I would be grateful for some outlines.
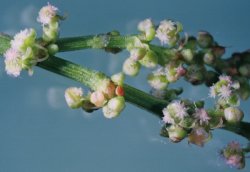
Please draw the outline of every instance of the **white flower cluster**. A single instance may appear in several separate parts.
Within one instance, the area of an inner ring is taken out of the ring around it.
[[[23,68],[27,70],[32,74],[32,68],[37,62],[37,58],[35,55],[37,48],[35,45],[36,33],[34,29],[25,29],[16,34],[11,42],[11,47],[4,53],[5,61],[5,69],[7,73],[8,74],[15,77],[19,76]]]

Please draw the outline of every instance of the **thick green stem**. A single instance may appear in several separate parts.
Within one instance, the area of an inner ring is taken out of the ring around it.
[[[100,72],[92,70],[57,57],[50,57],[48,60],[38,63],[37,66],[57,74],[67,77],[84,84],[85,85],[92,89],[94,89],[96,83],[100,79],[99,75],[103,76],[104,74]],[[124,85],[125,93],[125,99],[129,102],[158,116],[158,117],[162,117],[162,110],[168,103],[167,101],[158,99],[144,92],[132,87],[128,85]],[[249,135],[250,127],[250,123],[245,122],[241,122],[237,127],[225,126],[224,129],[233,132],[242,136],[250,140],[250,133]],[[10,37],[5,35],[0,35],[0,56],[10,47]],[[74,45],[75,49],[81,49],[81,46]],[[64,46],[64,51],[68,50],[65,47],[69,47],[70,43],[67,42],[68,46]],[[129,40],[129,38],[124,38],[123,41],[125,42]],[[63,40],[69,40],[72,38],[66,38]],[[116,47],[122,48],[122,46],[120,45]],[[113,44],[115,44],[115,40],[112,43]]]

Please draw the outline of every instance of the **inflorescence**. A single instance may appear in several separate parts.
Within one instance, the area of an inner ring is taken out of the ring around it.
[[[157,27],[151,19],[145,19],[138,24],[139,35],[132,36],[131,41],[127,43],[126,48],[129,51],[130,55],[123,63],[122,71],[110,77],[100,74],[96,80],[97,82],[89,93],[84,94],[82,88],[72,87],[65,90],[65,98],[67,103],[70,108],[75,109],[81,108],[86,111],[89,112],[102,108],[103,113],[106,118],[113,118],[118,116],[125,107],[125,93],[123,87],[125,75],[133,76],[137,76],[142,66],[151,69],[152,71],[147,78],[149,84],[152,88],[151,94],[158,98],[167,100],[170,102],[162,111],[162,122],[164,123],[162,135],[167,136],[173,142],[179,142],[185,138],[188,138],[188,142],[200,146],[202,146],[213,137],[211,131],[215,128],[220,128],[226,125],[237,125],[243,119],[244,113],[239,109],[240,97],[246,99],[250,95],[248,87],[246,85],[247,81],[241,78],[249,75],[249,69],[247,65],[241,65],[239,69],[229,68],[222,63],[221,58],[225,51],[225,47],[219,45],[209,33],[204,31],[198,33],[197,37],[189,36],[186,34],[182,37],[183,28],[181,23],[170,20],[163,20]],[[28,70],[29,74],[33,74],[33,66],[51,57],[58,52],[58,47],[56,44],[59,34],[59,21],[64,18],[58,14],[58,8],[48,3],[47,6],[42,7],[39,13],[37,20],[42,25],[43,31],[42,38],[37,39],[37,34],[35,30],[31,28],[25,29],[16,34],[11,41],[11,47],[4,53],[5,61],[5,69],[8,74],[15,77],[19,76],[22,70]],[[189,100],[181,99],[178,96],[182,91],[176,91],[170,96],[169,84],[176,82],[182,77],[192,84],[197,85],[203,83],[210,87],[209,97],[215,100],[215,104],[213,108],[205,110],[203,101],[193,102]],[[230,166],[234,166],[239,169],[244,167],[245,163],[244,152],[236,142],[231,142],[221,151],[221,155]],[[149,43],[156,38],[157,38],[162,46],[154,46]],[[225,68],[225,71],[219,68]]]

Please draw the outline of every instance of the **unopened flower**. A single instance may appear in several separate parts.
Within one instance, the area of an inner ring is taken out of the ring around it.
[[[171,125],[171,126],[167,128],[168,133],[169,137],[169,138],[171,141],[176,143],[179,142],[184,139],[187,135],[187,131],[181,127],[177,125]]]
[[[118,97],[113,97],[115,98],[110,99],[106,106],[103,107],[103,113],[106,118],[113,118],[118,116],[125,107],[125,101],[124,97],[120,96],[116,96]]]
[[[41,8],[40,12],[39,10],[39,15],[37,19],[37,21],[43,24],[43,25],[47,25],[47,24],[51,23],[51,21],[55,18],[57,14],[58,8],[48,3],[48,5]]]
[[[202,31],[198,33],[197,39],[198,45],[202,48],[208,48],[212,46],[213,42],[213,38],[211,34],[205,31]]]
[[[191,132],[188,137],[189,139],[189,143],[195,144],[195,145],[203,147],[202,146],[211,138],[211,134],[204,129],[205,128],[199,127],[197,128],[193,128]]]
[[[124,82],[125,77],[124,73],[120,72],[120,73],[115,74],[111,76],[111,79],[115,84],[120,85],[122,86]]]
[[[104,95],[101,91],[96,91],[92,93],[91,92],[90,98],[90,102],[96,106],[97,107],[102,107],[107,101]]]
[[[82,105],[84,99],[83,94],[83,92],[81,88],[73,87],[69,87],[71,88],[66,89],[65,94],[65,99],[69,107],[73,109],[80,108]]]
[[[157,90],[162,90],[166,88],[168,84],[168,82],[165,75],[158,75],[153,73],[149,75],[148,75],[147,79],[149,84],[150,84],[151,87]]]
[[[140,67],[141,66],[139,62],[135,61],[130,58],[127,58],[123,64],[123,71],[126,75],[135,76],[139,73]]]
[[[158,57],[155,52],[150,50],[149,52],[148,50],[144,57],[140,60],[139,61],[142,65],[148,68],[153,68],[157,66],[158,62]]]
[[[224,111],[224,118],[225,118],[227,122],[232,123],[236,123],[240,122],[243,118],[244,117],[244,113],[238,108],[234,107],[227,107],[229,108],[225,108]]]
[[[146,53],[146,49],[142,48],[132,48],[134,49],[130,50],[130,58],[136,61],[140,60],[144,57]]]
[[[180,23],[176,23],[170,20],[162,20],[160,24],[156,31],[156,37],[160,40],[162,44],[169,44],[171,46],[175,45],[175,44],[178,40],[179,36],[178,34],[182,29],[182,27]]]
[[[202,109],[196,109],[196,112],[194,114],[195,119],[199,122],[200,125],[206,124],[207,126],[210,119],[210,116],[209,118],[208,114],[205,109],[201,108]]]

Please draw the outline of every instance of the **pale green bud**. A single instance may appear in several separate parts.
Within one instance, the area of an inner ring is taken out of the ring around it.
[[[102,109],[104,116],[105,117],[109,119],[114,118],[118,116],[119,116],[119,112],[115,111],[114,111],[107,106],[109,105],[107,105],[102,108]]]
[[[69,107],[73,109],[80,108],[82,106],[84,98],[83,97],[83,92],[81,88],[71,87],[67,89],[66,88],[65,94],[65,98],[67,103]]]
[[[158,58],[156,54],[152,51],[148,51],[142,60],[140,60],[140,63],[144,66],[148,68],[153,68],[157,66],[158,62]]]
[[[119,96],[115,97],[109,100],[107,105],[110,110],[117,112],[119,112],[119,113],[124,109],[125,105],[125,100],[123,96]]]
[[[179,142],[184,139],[187,135],[187,131],[181,127],[177,125],[171,125],[171,126],[167,128],[168,133],[169,137],[169,138],[171,141],[176,143]]]
[[[134,59],[128,58],[127,58],[123,64],[123,71],[126,75],[135,76],[138,74],[141,66],[139,62],[132,60]]]
[[[50,44],[47,48],[50,55],[55,55],[59,50],[59,48],[57,44]]]
[[[119,85],[123,85],[125,77],[124,73],[120,72],[120,73],[115,74],[111,76],[111,80],[116,84]]]
[[[203,59],[204,63],[209,64],[210,65],[211,63],[212,65],[215,60],[215,58],[212,52],[208,52],[204,54]]]
[[[193,53],[191,49],[183,49],[181,52],[182,55],[185,60],[189,62],[193,60]]]
[[[130,58],[134,60],[135,61],[141,60],[145,55],[146,53],[146,49],[142,48],[133,48],[130,52]]]
[[[243,119],[244,115],[242,111],[238,108],[234,107],[229,107],[225,109],[224,110],[224,117],[227,122],[232,123],[236,123],[240,122]]]

